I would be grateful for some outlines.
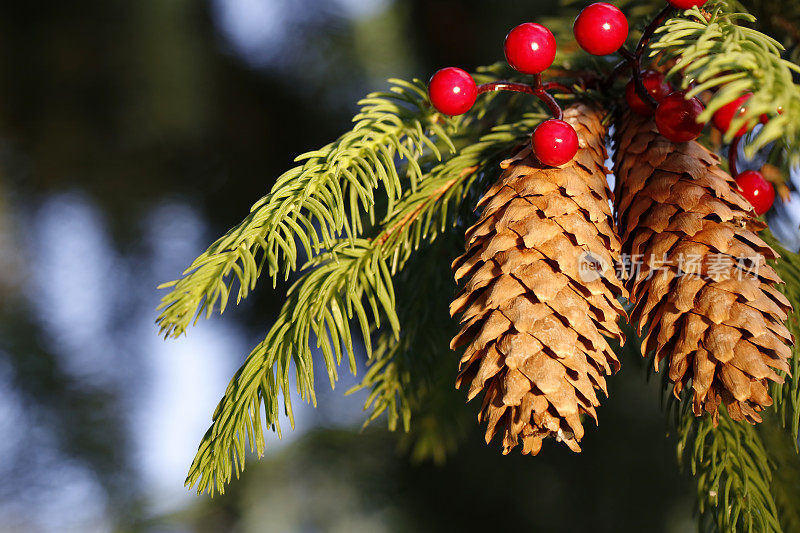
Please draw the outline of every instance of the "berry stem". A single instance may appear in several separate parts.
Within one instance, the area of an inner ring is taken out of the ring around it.
[[[536,95],[536,88],[526,84],[504,81],[486,83],[478,86],[478,94],[488,93],[486,92],[505,91],[518,92]],[[571,94],[572,90],[565,86],[556,82],[547,82],[542,84],[542,89],[546,91],[555,91],[560,93]]]
[[[534,88],[527,84],[504,81],[487,83],[477,86],[478,94],[483,94],[488,92],[505,91],[518,92],[530,94],[535,94]]]
[[[738,170],[738,158],[739,148],[741,141],[742,137],[736,136],[729,146],[728,153],[729,172],[734,178],[740,174]]]
[[[654,110],[658,107],[658,101],[646,90],[641,73],[641,59],[639,55],[633,53],[624,46],[619,51],[623,58],[631,64],[636,91],[639,97]]]
[[[647,45],[658,28],[664,21],[671,14],[673,10],[672,6],[668,4],[664,7],[648,25],[643,32],[639,42],[638,43],[636,49],[636,55],[641,58]]]
[[[547,105],[551,113],[555,119],[560,120],[563,118],[563,111],[553,96],[547,92],[540,75],[536,75],[534,78],[534,83],[535,95],[543,102]]]
[[[546,82],[542,84],[542,88],[546,91],[552,91],[565,94],[571,94],[573,93],[572,89],[566,86],[556,82]]]
[[[658,106],[658,102],[649,92],[644,85],[641,70],[641,59],[644,53],[646,47],[652,38],[656,30],[673,11],[672,5],[667,4],[648,25],[643,32],[634,52],[632,52],[623,45],[619,51],[623,58],[631,65],[633,73],[633,77],[637,92],[640,98],[654,109]]]
[[[525,84],[505,81],[493,82],[480,85],[477,89],[478,94],[483,94],[488,92],[503,91],[519,92],[534,95],[547,105],[553,117],[560,120],[563,116],[563,111],[555,99],[547,91],[552,90],[568,94],[572,92],[568,87],[555,82],[551,82],[543,83],[540,75],[534,75],[534,86]]]

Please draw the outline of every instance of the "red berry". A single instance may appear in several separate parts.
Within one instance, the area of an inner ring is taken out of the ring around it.
[[[676,91],[664,98],[656,110],[655,119],[660,133],[672,142],[685,142],[693,140],[699,137],[705,125],[697,122],[697,118],[704,110],[704,106],[697,98],[685,99],[686,91]]]
[[[772,207],[775,197],[775,193],[774,188],[771,183],[766,180],[760,172],[754,171],[747,171],[738,175],[735,179],[743,195],[752,205],[757,214],[761,215],[767,212]]]
[[[575,20],[573,29],[577,42],[583,49],[591,54],[600,56],[614,53],[624,44],[627,38],[629,29],[627,18],[617,7],[608,3],[595,3],[585,8]]]
[[[510,66],[520,72],[528,74],[539,74],[551,66],[555,58],[556,52],[556,41],[550,30],[539,24],[529,22],[521,24],[511,30],[506,37],[504,45],[505,55]]]
[[[432,77],[429,83],[429,93],[431,101],[435,108],[443,114],[452,115],[459,115],[467,112],[473,105],[477,97],[477,86],[472,77],[464,70],[454,67],[447,67],[436,72]]]
[[[724,106],[715,112],[713,116],[713,123],[719,130],[725,133],[730,129],[731,123],[734,119],[742,115],[747,111],[744,105],[753,95],[752,93],[746,93],[732,102]],[[747,133],[751,126],[746,124],[736,133],[735,137],[740,137]]]
[[[543,164],[551,166],[560,166],[572,160],[577,153],[579,141],[574,128],[568,123],[562,120],[549,119],[538,126],[533,132],[532,141],[534,153]]]
[[[641,75],[644,86],[647,91],[657,102],[661,102],[672,90],[671,86],[667,83],[663,74],[653,70],[645,70]],[[625,95],[628,106],[636,113],[646,116],[652,115],[654,110],[644,101],[640,97],[636,89],[636,84],[633,79],[626,85]]]
[[[703,6],[707,0],[668,0],[668,3],[672,6],[676,8],[684,10],[689,9],[696,6]]]

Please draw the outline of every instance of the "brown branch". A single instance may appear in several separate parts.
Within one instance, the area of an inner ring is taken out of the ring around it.
[[[395,233],[403,229],[419,216],[426,206],[426,203],[422,203],[416,208],[398,221],[374,239],[378,245],[382,245]],[[475,172],[479,167],[475,165],[463,169],[459,175],[450,179],[437,189],[429,196],[428,201],[436,202],[457,183],[467,176]]]

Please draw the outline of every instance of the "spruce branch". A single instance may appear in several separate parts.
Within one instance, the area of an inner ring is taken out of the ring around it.
[[[754,426],[731,420],[726,411],[720,409],[719,424],[715,427],[710,416],[697,419],[689,408],[684,407],[680,416],[678,455],[687,461],[696,480],[701,526],[705,525],[707,530],[723,532],[736,531],[782,532],[775,503],[770,489],[773,473],[768,454]]]
[[[792,347],[792,357],[789,362],[791,366],[791,375],[785,377],[784,384],[773,383],[771,387],[771,395],[775,401],[774,406],[781,424],[790,434],[797,448],[797,442],[800,437],[800,349],[795,343]],[[777,287],[791,303],[795,310],[800,310],[800,256],[783,248],[768,230],[762,233],[765,241],[776,249],[782,257],[771,265],[785,282]],[[788,317],[787,327],[796,340],[800,338],[800,322],[795,312]]]
[[[437,166],[424,176],[416,190],[406,190],[402,198],[393,206],[381,225],[382,231],[372,239],[358,238],[337,238],[327,250],[311,258],[303,269],[307,271],[290,289],[280,315],[265,338],[251,353],[230,383],[214,414],[212,425],[204,437],[187,478],[186,485],[197,485],[199,492],[222,492],[234,473],[239,474],[244,467],[247,443],[251,450],[263,455],[264,443],[261,409],[263,404],[266,424],[280,435],[279,408],[281,402],[293,426],[289,379],[290,365],[294,361],[297,390],[305,401],[315,402],[314,389],[312,335],[323,355],[331,385],[337,380],[337,368],[346,350],[351,372],[357,371],[349,321],[355,318],[359,323],[368,357],[372,354],[370,332],[387,321],[394,336],[399,336],[400,325],[396,310],[392,275],[402,269],[413,252],[422,244],[433,241],[448,224],[455,222],[457,209],[484,165],[514,147],[544,117],[529,113],[516,122],[495,127],[489,133],[470,143],[457,155]]]
[[[376,189],[383,187],[390,206],[401,197],[405,187],[416,188],[423,176],[418,160],[426,151],[441,159],[443,148],[455,152],[450,133],[453,123],[442,123],[438,114],[428,103],[426,85],[420,81],[389,80],[394,84],[389,91],[370,94],[360,102],[361,112],[354,117],[355,127],[336,141],[318,150],[298,156],[295,161],[303,163],[280,176],[269,194],[255,204],[247,218],[214,243],[187,268],[182,278],[162,285],[172,290],[162,299],[158,321],[162,335],[177,337],[204,313],[207,318],[217,309],[223,312],[234,289],[234,281],[238,282],[237,304],[254,288],[265,264],[273,282],[281,275],[287,278],[296,268],[301,257],[298,240],[307,258],[333,245],[341,231],[354,240],[363,231],[362,215],[375,219]],[[396,159],[407,161],[407,172],[404,180],[397,169]]]
[[[779,484],[784,479],[775,469],[775,459],[772,441],[763,439],[762,434],[772,430],[773,419],[768,415],[763,424],[753,425],[732,420],[724,407],[719,410],[718,424],[708,415],[698,418],[692,411],[691,398],[684,394],[679,400],[673,393],[673,385],[662,371],[661,382],[662,404],[669,424],[675,429],[678,439],[677,452],[678,462],[687,467],[695,479],[697,493],[698,531],[720,532],[751,531],[781,533],[781,520],[784,516],[782,506],[784,486]],[[627,340],[640,341],[632,330]],[[649,357],[648,380],[651,376],[653,360]]]
[[[800,458],[796,450],[796,439],[790,437],[780,424],[775,416],[768,416],[758,430],[759,435],[775,466],[772,479],[771,490],[774,500],[779,511],[779,516],[784,530],[789,532],[800,531],[800,509],[797,504],[800,499]]]
[[[456,365],[448,346],[455,325],[448,314],[449,298],[453,285],[449,270],[440,268],[459,252],[457,231],[451,231],[447,237],[416,253],[396,279],[398,298],[397,310],[403,329],[398,339],[387,329],[379,334],[373,357],[361,382],[350,390],[347,394],[360,390],[370,390],[364,408],[369,413],[365,426],[386,412],[389,430],[394,431],[400,426],[409,434],[406,444],[412,449],[412,455],[417,459],[433,458],[438,461],[443,460],[447,452],[453,449],[460,431],[458,417],[444,415],[442,411],[451,409],[448,401],[454,397],[457,406],[463,403],[451,384]],[[423,427],[418,423],[424,419]]]
[[[754,14],[758,19],[756,24],[757,28],[781,41],[787,50],[783,55],[797,64],[800,59],[800,5],[796,2],[776,2],[772,0],[729,0],[729,5],[734,9]]]
[[[744,93],[751,92],[754,96],[747,102],[746,111],[734,119],[725,138],[728,143],[742,126],[758,124],[762,115],[766,114],[771,120],[750,140],[745,149],[749,158],[771,142],[782,140],[792,156],[797,158],[800,151],[800,89],[793,79],[800,71],[800,67],[782,58],[783,46],[773,38],[740,24],[756,20],[751,14],[730,12],[725,0],[718,0],[708,4],[705,11],[695,8],[687,12],[688,16],[670,19],[658,31],[661,39],[651,44],[652,55],[661,54],[661,62],[676,60],[668,75],[682,74],[683,87],[688,90],[687,96],[694,96],[711,89],[717,90],[699,120],[708,121],[716,110],[732,102]],[[782,114],[778,114],[778,107],[782,107]]]

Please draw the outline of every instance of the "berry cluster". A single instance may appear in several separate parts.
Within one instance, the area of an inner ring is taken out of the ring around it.
[[[634,113],[653,117],[660,133],[670,141],[678,143],[692,141],[700,136],[706,124],[698,120],[705,110],[703,103],[683,90],[674,90],[661,72],[640,68],[641,58],[648,42],[657,28],[675,8],[683,10],[703,6],[707,0],[668,0],[668,5],[645,30],[634,53],[626,48],[629,26],[626,16],[616,6],[604,2],[594,3],[583,9],[574,22],[573,31],[578,45],[588,53],[600,56],[618,53],[626,60],[612,74],[617,74],[629,67],[634,74],[625,88],[625,102]],[[562,120],[561,108],[547,90],[570,91],[556,83],[543,83],[541,75],[553,64],[558,46],[552,32],[540,24],[527,22],[512,29],[505,38],[504,50],[507,63],[517,71],[535,77],[531,85],[506,82],[495,82],[477,86],[470,74],[460,68],[448,67],[435,73],[429,83],[430,100],[434,107],[443,114],[458,115],[468,112],[480,94],[492,91],[507,90],[532,94],[544,102],[554,117],[545,121],[536,128],[531,137],[533,151],[542,164],[552,166],[564,165],[574,158],[578,148],[578,138],[572,126]],[[758,172],[737,173],[735,157],[740,138],[756,125],[746,124],[739,129],[731,146],[731,170],[743,194],[753,205],[759,215],[771,208],[775,194],[772,185]],[[752,94],[747,94],[717,111],[713,117],[713,123],[721,132],[728,132],[733,121],[742,114]],[[763,115],[761,123],[769,119]]]
[[[549,68],[554,62],[557,49],[556,41],[551,31],[542,25],[530,22],[521,24],[509,31],[504,43],[505,56],[510,66],[519,72],[534,76],[534,84],[530,85],[502,82],[485,84],[478,87],[472,77],[462,69],[450,67],[435,72],[428,85],[431,102],[438,111],[450,115],[459,115],[467,112],[474,104],[478,94],[499,90],[508,90],[533,94],[547,104],[555,117],[540,124],[533,133],[531,140],[534,152],[543,164],[553,166],[564,165],[573,159],[578,150],[578,137],[573,127],[561,119],[562,113],[557,103],[547,91],[551,88],[567,89],[553,84],[542,84],[541,73]]]

